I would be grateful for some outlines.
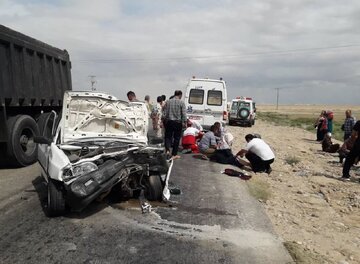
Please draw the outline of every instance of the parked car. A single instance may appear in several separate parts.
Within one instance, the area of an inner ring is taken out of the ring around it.
[[[209,129],[215,122],[219,122],[224,124],[227,119],[227,93],[225,81],[220,78],[220,80],[210,79],[198,79],[194,77],[189,82],[186,89],[185,100],[185,104],[187,111],[188,118],[191,120],[196,120],[202,125],[204,129]]]
[[[65,92],[64,96],[62,113],[59,117],[55,112],[47,113],[41,116],[42,122],[44,127],[42,136],[34,138],[38,145],[38,160],[42,168],[42,174],[47,181],[48,191],[47,212],[49,216],[56,216],[64,214],[68,208],[73,211],[80,211],[100,195],[109,193],[114,187],[118,194],[125,198],[136,197],[143,193],[150,200],[161,200],[170,196],[167,186],[168,179],[171,172],[172,162],[165,159],[164,148],[149,145],[147,137],[148,118],[145,104],[140,102],[130,103],[119,100],[107,94],[91,92]]]
[[[250,126],[250,127],[255,124],[256,112],[256,105],[252,98],[248,97],[236,97],[238,98],[232,100],[231,103],[229,114],[229,125],[232,125],[237,124]]]

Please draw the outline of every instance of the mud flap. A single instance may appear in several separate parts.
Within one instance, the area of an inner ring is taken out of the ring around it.
[[[168,201],[170,198],[170,191],[168,187],[168,183],[170,175],[172,170],[173,164],[174,163],[172,159],[171,159],[168,161],[170,165],[169,166],[165,181],[165,183],[163,191],[163,199],[164,201]]]

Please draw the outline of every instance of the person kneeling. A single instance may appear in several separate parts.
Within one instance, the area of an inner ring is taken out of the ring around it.
[[[187,123],[187,127],[185,131],[183,132],[182,143],[183,150],[186,152],[199,153],[197,142],[196,142],[200,135],[203,133],[196,128],[192,126],[192,123],[188,122]]]
[[[249,160],[250,164],[242,163],[242,164],[250,166],[252,170],[256,173],[257,172],[265,172],[270,174],[272,170],[270,164],[273,164],[275,156],[269,145],[259,138],[255,138],[253,134],[248,134],[244,137],[247,143],[245,147],[239,151],[236,155],[241,157],[245,156]]]
[[[206,155],[207,157],[211,157],[214,153],[216,150],[218,146],[217,139],[214,133],[216,131],[216,127],[214,125],[210,127],[210,131],[204,134],[198,145],[199,145],[199,149],[201,153]]]

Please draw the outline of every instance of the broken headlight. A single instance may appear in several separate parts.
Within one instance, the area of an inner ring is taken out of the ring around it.
[[[98,169],[97,165],[92,162],[84,162],[75,166],[71,169],[70,168],[65,170],[64,169],[63,178],[65,181],[74,178],[78,177],[96,170]]]
[[[98,169],[97,165],[92,162],[84,162],[80,164],[73,167],[72,172],[73,176],[76,177],[86,174]]]

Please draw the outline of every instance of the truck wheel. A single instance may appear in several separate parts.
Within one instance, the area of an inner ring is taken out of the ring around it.
[[[21,166],[26,166],[31,164],[35,162],[37,158],[37,146],[34,141],[34,137],[39,135],[39,130],[37,125],[34,119],[27,115],[18,115],[8,119],[7,124],[8,128],[8,132],[7,153],[11,160],[14,165]]]
[[[47,207],[46,212],[47,216],[52,217],[60,216],[64,214],[66,209],[65,205],[65,201],[63,193],[61,189],[60,184],[50,179],[49,178],[48,185],[48,190]]]
[[[150,177],[149,175],[148,185],[146,194],[146,198],[151,201],[161,201],[162,199],[162,192],[163,190],[161,181],[160,176],[156,175],[151,175]]]

